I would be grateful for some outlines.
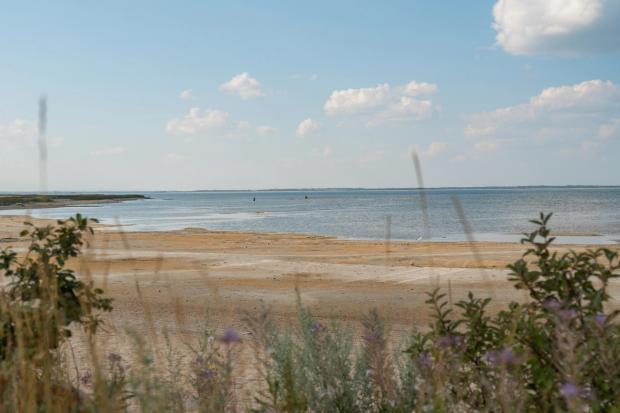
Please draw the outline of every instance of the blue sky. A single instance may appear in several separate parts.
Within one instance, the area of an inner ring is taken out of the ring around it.
[[[311,187],[407,187],[416,185],[410,155],[412,151],[419,153],[427,186],[539,185],[544,184],[620,184],[620,28],[620,3],[615,0],[501,0],[497,1],[309,2],[138,2],[17,2],[3,5],[0,30],[0,191],[37,190],[36,102],[42,93],[48,98],[49,190],[233,189]]]

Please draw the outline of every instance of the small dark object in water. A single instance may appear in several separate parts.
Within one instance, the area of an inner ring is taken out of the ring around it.
[[[306,201],[308,198],[308,196],[306,194],[305,197]]]

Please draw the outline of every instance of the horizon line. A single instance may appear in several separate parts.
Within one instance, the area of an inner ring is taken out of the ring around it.
[[[599,188],[620,188],[620,185],[594,185],[585,184],[581,185],[513,185],[465,186],[448,186],[426,187],[304,187],[292,188],[232,189],[197,189],[175,190],[166,189],[158,190],[148,189],[150,190],[50,190],[42,192],[40,191],[0,191],[0,195],[21,194],[41,194],[68,193],[75,194],[116,193],[171,192],[260,192],[279,191],[283,192],[304,191],[327,191],[350,190],[365,190],[369,191],[394,190],[418,190],[422,189],[431,190],[468,189],[514,189],[557,188],[572,188],[576,189]]]

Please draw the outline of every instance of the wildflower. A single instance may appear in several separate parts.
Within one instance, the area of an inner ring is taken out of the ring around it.
[[[607,316],[603,313],[598,313],[592,317],[593,321],[601,328],[605,326],[607,320]]]
[[[317,334],[325,330],[325,327],[319,322],[315,322],[311,328],[311,332],[314,334]]]
[[[208,380],[216,376],[217,376],[217,371],[214,369],[208,368],[207,368],[200,370],[198,373],[198,377],[203,380]]]
[[[228,344],[232,344],[241,342],[241,340],[240,336],[236,330],[229,328],[224,331],[223,335],[219,338],[219,341],[228,345]]]
[[[458,347],[462,345],[464,341],[463,337],[459,335],[447,335],[439,338],[438,343],[439,346],[444,348],[449,347]]]
[[[85,386],[90,386],[92,383],[92,379],[93,377],[91,372],[89,371],[87,371],[82,377],[81,375],[80,382]]]
[[[577,397],[582,393],[582,389],[578,386],[569,382],[566,382],[561,385],[559,390],[561,395],[566,398],[572,398]]]
[[[514,367],[518,363],[518,359],[514,352],[509,348],[503,348],[498,351],[490,351],[486,353],[486,358],[488,362],[492,364],[496,367],[502,366],[509,367]]]
[[[377,332],[372,332],[363,336],[362,337],[366,342],[370,343],[378,341],[381,337],[381,335]]]
[[[113,364],[120,363],[122,359],[122,357],[117,353],[112,352],[108,354],[108,361]]]
[[[542,304],[545,309],[549,311],[555,311],[559,310],[561,306],[559,301],[555,298],[553,297],[549,297],[544,300],[543,304]]]
[[[430,368],[432,364],[432,358],[428,352],[422,352],[418,357],[418,364],[421,366]]]
[[[573,319],[577,316],[577,312],[573,309],[569,308],[567,309],[563,309],[558,312],[560,318],[565,321],[569,321]]]

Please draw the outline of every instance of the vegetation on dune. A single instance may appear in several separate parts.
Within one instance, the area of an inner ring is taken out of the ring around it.
[[[94,412],[228,412],[245,411],[268,412],[326,412],[569,411],[620,412],[620,327],[615,320],[618,312],[609,310],[609,281],[620,276],[620,265],[617,253],[607,249],[560,254],[549,251],[553,241],[548,226],[550,214],[533,221],[537,228],[521,241],[527,246],[523,258],[509,266],[513,286],[530,294],[527,302],[513,303],[495,315],[486,311],[491,299],[472,296],[452,306],[439,289],[429,293],[428,304],[434,315],[434,322],[425,330],[414,329],[405,346],[391,345],[383,319],[375,310],[365,316],[359,336],[335,322],[326,325],[318,322],[299,300],[298,321],[287,328],[278,327],[267,310],[247,316],[246,324],[250,334],[245,337],[230,329],[218,334],[207,325],[201,340],[184,353],[168,345],[163,353],[151,348],[143,336],[129,332],[135,344],[135,354],[123,355],[98,349],[95,341],[101,311],[111,311],[111,301],[100,291],[65,268],[68,259],[78,256],[91,231],[88,220],[78,215],[53,227],[36,228],[31,226],[24,232],[32,241],[25,259],[7,249],[0,253],[0,272],[11,281],[0,296],[0,411],[51,412],[83,411]],[[72,340],[70,332],[79,325],[85,328],[93,363],[73,375],[75,367],[64,360],[62,351]],[[251,397],[245,397],[237,363],[242,345],[253,350]]]
[[[63,195],[51,194],[9,194],[5,195],[0,195],[0,206],[16,206],[20,204],[27,205],[31,205],[51,203],[61,201],[87,201],[122,200],[142,199],[147,198],[143,195],[133,194],[67,194]]]

